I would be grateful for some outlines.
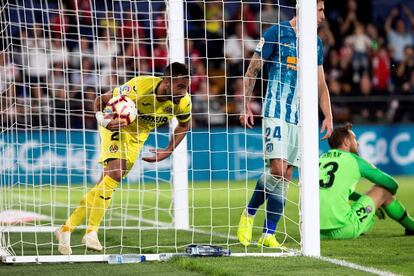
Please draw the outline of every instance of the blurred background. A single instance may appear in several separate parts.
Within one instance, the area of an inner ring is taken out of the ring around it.
[[[5,134],[4,139],[19,139],[18,144],[32,148],[30,140],[43,145],[40,153],[30,153],[33,158],[40,159],[57,142],[57,149],[49,153],[65,161],[68,167],[75,166],[81,176],[86,173],[66,159],[72,149],[64,143],[69,143],[80,156],[84,148],[99,143],[93,109],[93,102],[97,95],[111,90],[137,75],[148,74],[160,75],[168,62],[168,22],[165,1],[93,0],[46,1],[42,0],[6,0],[1,11],[2,51],[0,55],[0,128]],[[414,114],[411,110],[414,102],[414,2],[398,0],[357,0],[335,1],[326,0],[326,19],[317,31],[324,44],[324,69],[331,96],[334,123],[352,122],[360,143],[360,155],[392,174],[411,174],[414,169]],[[272,24],[292,18],[294,11],[290,0],[212,1],[184,1],[185,47],[185,58],[192,74],[190,91],[193,104],[192,130],[189,141],[193,170],[197,171],[195,179],[209,179],[211,174],[219,179],[227,179],[228,176],[243,179],[245,171],[262,170],[260,113],[267,82],[266,66],[256,83],[251,108],[256,116],[256,126],[251,136],[239,125],[239,117],[244,103],[242,78],[261,34]],[[95,168],[96,151],[90,150],[87,157],[88,167]],[[10,147],[10,156],[17,158],[22,149]],[[168,126],[159,129],[167,139]],[[326,143],[320,142],[321,153],[328,148]],[[150,139],[148,146],[155,144],[158,136]],[[13,135],[15,129],[25,130]]]
[[[3,127],[12,124],[23,127],[29,125],[33,127],[51,126],[63,128],[96,128],[91,102],[97,95],[112,89],[134,76],[142,74],[160,73],[168,62],[167,25],[164,1],[72,1],[10,0],[2,10],[2,51],[0,57],[0,91],[7,90],[8,97],[2,97]],[[318,33],[324,44],[324,68],[331,96],[335,123],[347,121],[366,124],[403,123],[414,122],[414,113],[410,110],[414,102],[414,3],[410,1],[390,0],[347,0],[343,1],[326,1],[326,20],[319,28]],[[293,14],[287,1],[253,1],[186,1],[186,62],[191,65],[193,77],[190,91],[194,104],[193,127],[237,125],[242,103],[242,76],[246,69],[256,44],[263,30],[279,20],[289,20]],[[262,96],[267,81],[257,83],[255,94],[258,99],[252,104],[256,114],[260,115]]]

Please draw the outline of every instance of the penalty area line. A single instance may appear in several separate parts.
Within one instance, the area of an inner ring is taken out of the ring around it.
[[[399,275],[388,271],[380,270],[373,267],[367,267],[343,260],[321,256],[319,257],[311,257],[322,261],[323,261],[331,263],[337,265],[357,270],[374,274],[384,276],[392,276]]]

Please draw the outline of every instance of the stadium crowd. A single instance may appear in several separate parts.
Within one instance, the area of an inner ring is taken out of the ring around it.
[[[134,13],[130,7],[118,8],[103,6],[98,11],[91,8],[90,1],[72,0],[43,11],[26,7],[26,17],[15,7],[10,6],[1,21],[10,32],[9,37],[3,39],[3,50],[0,54],[0,80],[2,123],[3,127],[12,124],[35,127],[50,126],[65,128],[96,128],[92,103],[96,95],[108,91],[139,74],[161,73],[168,61],[166,11],[162,3]],[[326,8],[326,20],[317,32],[324,44],[324,61],[325,73],[332,99],[334,122],[378,123],[414,122],[414,115],[409,108],[414,102],[414,11],[406,6],[397,4],[383,19],[369,20],[360,11],[357,0],[347,0],[345,9]],[[192,80],[190,91],[193,103],[193,126],[209,126],[238,125],[238,118],[243,102],[242,92],[243,86],[242,78],[262,31],[279,20],[288,20],[292,15],[292,8],[283,5],[275,6],[274,1],[266,0],[261,3],[224,3],[212,1],[186,1],[186,62],[191,65]],[[258,116],[261,111],[262,92],[267,81],[259,82],[255,90],[256,100],[252,102],[252,108]]]

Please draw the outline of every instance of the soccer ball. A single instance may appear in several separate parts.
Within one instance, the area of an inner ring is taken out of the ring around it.
[[[105,118],[108,119],[112,119],[119,118],[126,121],[127,125],[131,123],[136,119],[137,115],[137,110],[134,102],[129,98],[123,95],[118,96],[114,97],[113,98],[109,100],[104,110]]]

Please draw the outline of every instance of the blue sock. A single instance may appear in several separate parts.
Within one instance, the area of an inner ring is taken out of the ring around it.
[[[257,182],[255,189],[248,204],[247,209],[248,214],[253,216],[255,215],[257,210],[264,202],[266,197],[265,198],[264,185],[264,175],[261,175]]]
[[[287,186],[284,182],[276,179],[275,178],[273,183],[275,188],[270,192],[266,193],[267,200],[266,213],[266,217],[263,228],[263,233],[270,234],[274,234],[283,211],[285,204],[285,198]]]

